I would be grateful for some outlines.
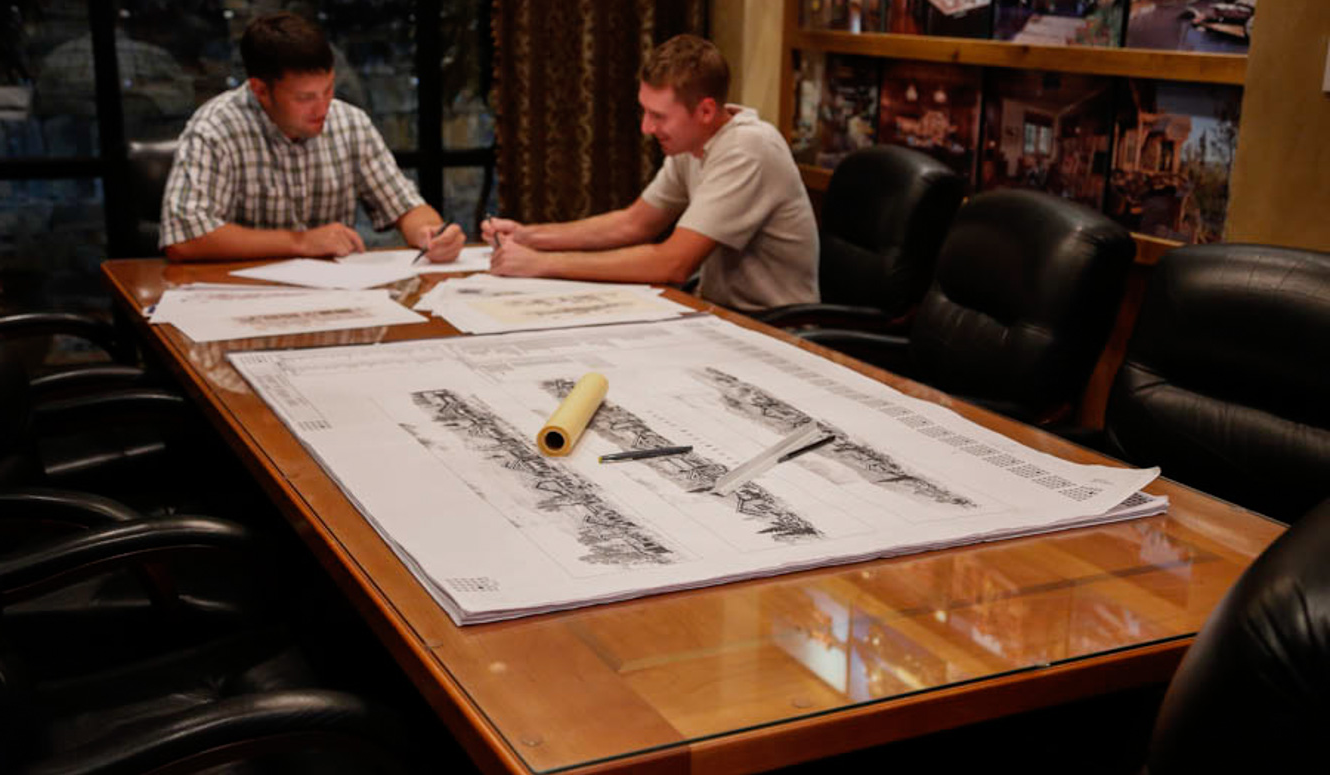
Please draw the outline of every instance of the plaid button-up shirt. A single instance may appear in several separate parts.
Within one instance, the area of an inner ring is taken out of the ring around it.
[[[304,230],[339,221],[353,227],[357,200],[364,203],[376,229],[388,228],[403,214],[424,201],[403,173],[365,111],[333,99],[321,134],[299,142],[291,141],[268,117],[246,83],[203,104],[187,124],[164,192],[160,243],[162,247],[200,237],[229,222],[250,228]]]

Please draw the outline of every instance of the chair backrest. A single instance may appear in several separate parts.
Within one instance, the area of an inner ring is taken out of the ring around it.
[[[31,397],[27,371],[18,363],[11,359],[0,358],[0,487],[8,487],[31,483],[40,477],[40,466],[37,460],[32,424]]]
[[[162,255],[157,243],[160,232],[161,208],[166,184],[179,143],[174,140],[149,142],[131,141],[128,147],[129,182],[135,222],[133,254],[140,256]]]
[[[1285,521],[1293,519],[1330,494],[1330,254],[1255,245],[1195,245],[1168,252],[1154,269],[1123,364],[1116,378],[1106,410],[1105,428],[1109,443],[1121,457],[1143,465],[1159,465],[1169,477]]]
[[[819,278],[822,300],[827,303],[877,307],[893,317],[903,314],[917,304],[930,283],[937,255],[948,227],[964,195],[964,181],[947,166],[922,153],[895,146],[875,146],[852,152],[835,168],[823,200]]]
[[[1248,569],[1211,614],[1169,685],[1154,728],[1145,772],[1154,775],[1182,773],[1284,773],[1323,771],[1324,733],[1330,712],[1330,535],[1330,504],[1329,500],[1305,516],[1274,543]]]
[[[925,382],[1025,419],[1037,419],[1054,407],[1075,402],[1101,353],[1116,314],[1136,247],[1128,231],[1099,213],[1049,194],[1020,190],[1002,190],[976,195],[959,210],[941,250],[935,275],[910,329],[910,356],[917,376]]]

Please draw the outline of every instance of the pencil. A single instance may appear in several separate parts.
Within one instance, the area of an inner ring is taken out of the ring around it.
[[[685,454],[692,451],[693,447],[689,446],[668,446],[649,449],[631,450],[607,454],[599,457],[598,461],[602,463],[620,461],[648,459],[658,457]]]

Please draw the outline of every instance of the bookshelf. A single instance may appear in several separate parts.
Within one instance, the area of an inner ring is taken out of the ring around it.
[[[782,32],[779,123],[788,140],[793,136],[795,107],[794,51],[864,56],[907,61],[942,63],[1105,76],[1243,86],[1245,81],[1247,58],[1244,54],[1225,54],[1108,47],[1032,45],[1005,41],[872,32],[856,33],[800,28],[800,0],[784,0]],[[1154,264],[1164,251],[1184,243],[1135,233],[1138,246],[1137,263]],[[826,190],[832,171],[821,167],[800,163],[804,184],[815,194]]]

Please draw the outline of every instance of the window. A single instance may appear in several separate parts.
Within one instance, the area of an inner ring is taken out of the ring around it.
[[[334,49],[338,97],[366,110],[426,199],[473,235],[480,199],[492,197],[494,119],[488,105],[490,54],[490,0],[97,0],[8,0],[0,11],[0,63],[0,288],[32,285],[13,279],[50,271],[52,282],[36,283],[52,293],[38,304],[82,303],[101,294],[63,291],[74,287],[98,289],[97,264],[108,255],[126,255],[133,216],[125,212],[124,145],[129,141],[176,137],[196,108],[213,97],[244,82],[238,42],[246,24],[258,13],[284,9],[314,18],[325,30]],[[396,233],[374,234],[362,218],[356,224],[372,245],[395,244]],[[41,263],[23,251],[35,234],[42,234]],[[423,25],[425,16],[437,16],[437,25]]]

